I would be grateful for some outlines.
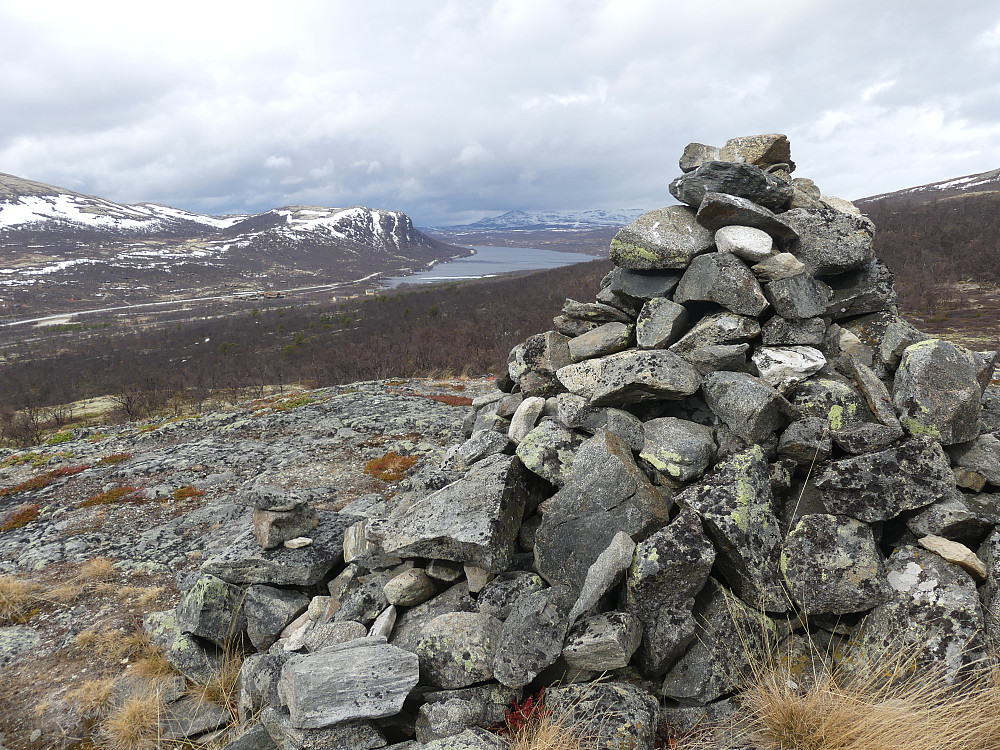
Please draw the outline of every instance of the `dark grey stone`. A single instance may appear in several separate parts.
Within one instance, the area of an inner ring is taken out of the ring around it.
[[[857,270],[826,280],[832,291],[832,296],[825,314],[834,320],[839,320],[869,313],[894,309],[897,297],[893,282],[893,273],[880,260],[875,259]]]
[[[774,237],[793,239],[797,236],[794,230],[771,211],[745,198],[718,192],[706,192],[703,197],[696,215],[696,220],[704,227],[713,231],[732,225],[749,227],[764,231]]]
[[[733,345],[749,342],[760,335],[761,330],[759,322],[754,318],[729,312],[721,312],[708,315],[699,321],[680,339],[670,347],[670,351],[681,354],[716,345]]]
[[[476,599],[479,612],[491,615],[502,621],[506,620],[515,603],[522,595],[546,588],[546,584],[537,574],[525,571],[508,571],[500,574],[479,592]]]
[[[876,421],[864,397],[845,379],[838,375],[826,376],[822,373],[797,385],[793,401],[794,406],[801,417],[818,417],[824,419],[832,430],[842,430],[848,427],[863,423]]]
[[[504,723],[512,701],[520,698],[520,692],[494,683],[481,686],[435,692],[423,696],[424,702],[419,708],[415,729],[418,742],[427,743],[460,734],[467,729],[478,727],[487,728]]]
[[[832,438],[827,420],[817,417],[808,417],[791,423],[787,429],[783,432],[778,444],[778,455],[793,460],[801,466],[813,466],[821,463],[829,457],[832,451]]]
[[[580,447],[575,458],[573,472],[565,487],[552,497],[536,537],[535,554],[536,570],[550,582],[570,584],[579,592],[590,567],[620,530],[634,537],[649,532],[666,523],[672,502],[665,492],[653,486],[635,463],[630,447],[622,438],[604,429]]]
[[[272,708],[267,708],[260,714],[260,722],[266,729],[279,750],[373,750],[384,747],[387,743],[384,734],[369,720],[355,720],[317,729],[299,728],[293,726],[287,713],[278,711]]]
[[[669,186],[670,193],[681,202],[696,208],[700,206],[707,193],[721,193],[746,199],[771,211],[781,211],[787,207],[793,195],[793,189],[790,184],[751,164],[716,161],[704,163],[695,170],[676,179]]]
[[[677,303],[662,297],[648,300],[642,307],[638,315],[635,332],[637,345],[639,349],[663,349],[678,340],[687,328],[689,316],[687,309]]]
[[[774,512],[774,497],[771,489],[769,466],[761,446],[755,445],[720,462],[714,471],[674,496],[678,505],[697,512],[718,551],[717,565],[741,598],[771,612],[787,612],[789,603],[780,583],[779,558],[783,535]]]
[[[546,705],[557,717],[563,717],[567,727],[571,727],[590,747],[629,750],[653,750],[658,720],[658,701],[638,686],[621,682],[606,682],[574,685],[549,689],[546,693]]]
[[[861,215],[849,214],[832,209],[792,209],[781,216],[798,234],[799,238],[791,243],[789,250],[806,264],[807,268],[813,275],[822,276],[839,274],[859,268],[875,258],[873,242],[875,228],[870,219]]]
[[[817,476],[816,485],[821,490],[823,503],[830,513],[847,515],[869,523],[891,519],[903,512],[923,507],[952,494],[955,488],[955,482],[947,455],[937,442],[923,437],[910,439],[898,446],[881,451],[830,462]]]
[[[828,307],[829,289],[807,272],[796,275],[767,282],[763,286],[763,294],[773,307],[777,315],[792,320],[804,320],[826,314]]]
[[[1000,523],[1000,496],[991,494],[971,495],[960,492],[956,487],[947,496],[917,511],[907,519],[906,525],[915,536],[920,537],[934,535],[965,544],[973,544],[983,538],[992,528]]]
[[[716,447],[711,428],[690,421],[669,417],[647,421],[644,425],[644,445],[639,457],[661,475],[666,482],[686,482],[703,474],[715,457]]]
[[[740,259],[730,253],[715,252],[699,256],[691,261],[674,293],[674,302],[681,303],[697,301],[713,302],[737,314],[757,317],[769,304],[753,273]]]
[[[765,440],[788,423],[791,410],[789,403],[780,393],[757,378],[745,373],[717,372],[706,376],[702,385],[702,391],[709,408],[738,436],[750,444]]]
[[[571,589],[567,585],[524,593],[517,601],[503,624],[494,660],[493,676],[498,682],[509,687],[520,688],[532,682],[542,670],[554,663],[561,653],[568,628],[568,613],[575,598]]]
[[[193,587],[184,593],[177,607],[177,621],[181,632],[209,640],[219,645],[224,646],[237,643],[246,632],[247,622],[244,610],[245,590],[214,576],[202,574]]]
[[[775,638],[775,627],[771,620],[764,615],[748,607],[715,581],[711,580],[698,598],[695,614],[697,625],[694,639],[688,649],[666,674],[662,688],[664,697],[703,705],[732,693],[744,686],[747,675],[752,673],[753,666],[768,663],[770,647]]]
[[[262,584],[288,586],[309,586],[318,582],[342,559],[344,535],[347,528],[362,519],[358,516],[319,510],[320,524],[311,536],[313,543],[300,549],[288,549],[282,546],[267,551],[260,548],[252,532],[248,531],[236,539],[228,549],[206,561],[201,568],[202,573],[213,575],[233,584]]]
[[[666,298],[671,295],[680,279],[680,273],[638,272],[616,267],[608,275],[609,284],[608,288],[616,295],[631,302],[641,304],[652,299],[660,297]]]
[[[691,511],[684,511],[666,527],[656,532],[637,546],[633,564],[626,577],[625,601],[627,610],[643,625],[643,637],[638,663],[646,674],[661,675],[694,639],[695,627],[693,609],[696,595],[706,584],[716,556],[715,549],[705,534],[699,516]]]
[[[247,633],[253,646],[259,651],[263,651],[276,641],[282,630],[293,620],[306,610],[310,601],[309,597],[297,591],[256,584],[249,587],[246,591],[246,601],[245,610],[247,622]]]
[[[946,448],[953,465],[975,471],[986,479],[991,485],[1000,486],[1000,438],[991,433],[984,433],[967,442],[951,445]]]

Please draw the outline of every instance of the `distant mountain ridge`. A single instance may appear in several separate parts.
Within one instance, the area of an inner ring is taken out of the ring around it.
[[[213,217],[153,203],[124,204],[0,173],[0,315],[12,308],[23,309],[39,296],[49,299],[122,298],[143,299],[189,291],[205,294],[233,288],[245,289],[288,282],[340,282],[383,273],[391,275],[425,269],[434,263],[469,252],[420,233],[406,213],[362,206],[344,208],[290,206],[250,215]]]
[[[990,171],[968,175],[892,192],[867,197],[854,201],[858,205],[869,205],[876,202],[907,200],[920,200],[933,201],[953,196],[974,193],[991,192],[1000,190],[1000,168]]]
[[[648,209],[618,209],[614,210],[594,209],[593,210],[552,212],[528,212],[513,210],[495,217],[486,218],[470,224],[443,228],[452,231],[494,231],[517,230],[568,229],[578,230],[625,226],[634,221]]]

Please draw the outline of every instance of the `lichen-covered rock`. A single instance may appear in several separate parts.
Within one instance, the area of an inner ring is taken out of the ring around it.
[[[626,578],[625,602],[627,610],[643,625],[643,636],[639,658],[643,672],[654,675],[662,674],[694,638],[695,626],[693,615],[695,597],[707,581],[716,557],[715,549],[705,534],[697,513],[684,510],[676,519],[637,546],[633,563]]]
[[[779,441],[777,450],[780,457],[792,459],[801,466],[813,466],[826,460],[832,452],[832,439],[828,423],[820,417],[809,417],[795,421],[783,432]]]
[[[620,530],[634,537],[651,531],[667,522],[672,501],[664,491],[653,486],[635,463],[630,447],[621,437],[600,429],[597,434],[582,445],[577,452],[571,476],[566,485],[549,500],[549,507],[536,534],[535,569],[550,582],[570,584],[579,592],[590,567]]]
[[[626,667],[641,641],[643,630],[640,621],[629,613],[615,611],[594,615],[580,621],[567,633],[562,655],[567,664],[574,669],[603,672]]]
[[[619,322],[610,322],[569,340],[570,359],[574,362],[592,358],[599,357],[622,351],[632,344],[634,336],[634,326]]]
[[[672,195],[680,201],[695,208],[699,207],[707,193],[722,193],[746,199],[771,211],[781,211],[787,207],[793,195],[793,189],[790,184],[751,164],[715,161],[705,163],[671,182],[669,188]]]
[[[561,653],[568,628],[568,613],[574,599],[571,589],[565,585],[522,594],[514,605],[501,630],[492,672],[496,680],[509,687],[519,688],[531,683],[541,671],[556,661]]]
[[[321,728],[299,728],[294,726],[287,714],[269,707],[264,709],[260,715],[260,723],[264,726],[275,746],[280,750],[303,750],[307,748],[337,748],[337,750],[373,750],[386,746],[386,737],[370,720],[360,719],[341,723]]]
[[[892,519],[904,511],[924,507],[954,492],[955,483],[948,458],[941,446],[929,438],[911,438],[900,445],[885,450],[830,462],[817,477],[816,486],[821,490],[823,503],[830,513],[850,516],[868,523]]]
[[[440,594],[424,603],[404,611],[398,618],[390,639],[393,644],[410,651],[415,651],[417,645],[424,636],[433,633],[431,625],[435,618],[443,614],[458,612],[477,612],[476,602],[470,596],[467,582],[462,581],[455,584]]]
[[[697,629],[691,646],[666,674],[662,688],[664,697],[703,705],[734,692],[745,685],[745,681],[755,665],[767,663],[770,647],[774,643],[775,627],[768,617],[750,608],[714,580],[710,581],[698,598],[695,614]]]
[[[984,433],[967,442],[947,446],[947,451],[954,465],[974,471],[982,476],[992,485],[1000,486],[1000,439],[994,433]]]
[[[642,401],[678,399],[693,394],[700,386],[701,376],[693,366],[671,351],[653,350],[649,351],[627,351],[599,360],[602,365],[597,377],[591,401],[594,406],[618,406]]]
[[[661,297],[651,299],[644,304],[638,315],[636,327],[636,341],[639,349],[658,349],[665,348],[679,339],[687,327],[689,316],[687,309],[681,305],[666,298]]]
[[[610,256],[613,263],[620,268],[633,271],[683,269],[698,255],[707,251],[714,245],[713,233],[699,225],[695,219],[695,212],[683,206],[670,206],[646,213],[634,222],[620,230],[610,242]]]
[[[752,316],[760,315],[768,306],[768,302],[753,273],[739,258],[730,253],[717,252],[699,256],[691,261],[674,293],[674,301],[681,304],[692,301],[714,302],[737,314]]]
[[[665,417],[644,422],[644,444],[639,456],[667,481],[686,482],[703,474],[715,457],[716,446],[711,428],[693,422],[672,417]]]
[[[718,345],[730,345],[750,342],[761,334],[760,323],[755,318],[728,312],[718,312],[706,316],[692,326],[688,332],[670,347],[670,351],[682,354],[706,347]]]
[[[511,703],[519,697],[519,691],[496,684],[485,685],[430,693],[424,696],[424,703],[420,706],[415,727],[417,740],[421,743],[427,743],[460,734],[467,729],[476,727],[485,728],[504,723]]]
[[[890,590],[885,578],[886,571],[869,526],[850,517],[824,514],[810,514],[802,517],[786,537],[781,553],[781,569],[795,603],[807,614],[842,614],[865,611],[887,600]]]
[[[759,379],[745,373],[725,372],[715,372],[706,376],[702,385],[702,391],[709,408],[738,436],[748,443],[762,442],[789,423],[790,404],[780,393]]]
[[[790,605],[780,583],[779,556],[783,536],[773,510],[774,504],[769,467],[761,446],[755,445],[718,464],[713,472],[679,493],[674,499],[677,503],[696,512],[701,518],[708,534],[718,550],[718,566],[742,599],[773,612],[786,612]]]
[[[546,419],[540,424],[525,435],[518,445],[516,454],[526,468],[556,486],[562,486],[571,472],[575,450],[583,441],[586,436],[566,428],[554,420]]]
[[[245,634],[247,623],[244,607],[245,592],[241,587],[230,584],[217,577],[203,574],[190,589],[182,596],[177,608],[177,621],[181,632],[207,639],[221,646],[236,643]]]
[[[617,750],[653,750],[658,720],[658,700],[633,684],[614,682],[605,682],[552,688],[546,692],[546,706],[582,739],[594,748],[613,748]]]
[[[251,585],[246,591],[246,603],[244,609],[247,621],[247,632],[252,645],[260,651],[264,651],[276,640],[283,629],[293,620],[306,610],[310,601],[309,597],[297,591],[261,585]]]
[[[832,430],[840,430],[853,425],[875,420],[863,396],[847,380],[818,375],[801,383],[796,387],[793,403],[801,417],[817,417],[825,419]]]
[[[802,272],[773,279],[763,284],[763,293],[777,315],[792,320],[801,320],[825,315],[829,302],[829,290],[808,272]]]
[[[487,569],[500,570],[505,568],[513,551],[526,503],[535,494],[536,480],[516,457],[498,455],[482,460],[462,479],[413,503],[402,513],[383,520],[373,520],[369,535],[374,535],[386,553],[401,557],[426,557],[473,563]]]
[[[982,393],[977,377],[978,371],[976,359],[968,349],[940,339],[930,339],[909,346],[904,351],[896,373],[893,400],[903,425],[911,434],[929,436],[946,445],[970,441],[978,436]]]
[[[502,621],[507,619],[513,606],[522,595],[541,590],[547,587],[545,583],[537,574],[525,571],[509,571],[500,574],[483,588],[477,596],[478,611],[491,615]]]
[[[454,612],[440,615],[432,620],[425,634],[416,646],[415,651],[420,661],[420,676],[424,682],[442,688],[461,688],[491,679],[494,675],[494,663],[500,643],[502,622],[489,615],[476,612]]]
[[[874,259],[874,225],[868,217],[843,213],[832,209],[792,209],[781,216],[800,236],[791,243],[790,251],[805,263],[811,274],[820,276],[840,274],[860,267]]]
[[[980,666],[984,645],[984,622],[982,609],[973,579],[958,566],[947,562],[935,553],[911,546],[897,548],[887,562],[887,580],[892,590],[891,598],[877,607],[862,620],[846,644],[846,656],[840,667],[849,675],[859,674],[888,679],[904,679],[913,675],[932,673],[950,683]]]
[[[415,654],[385,643],[384,639],[365,638],[329,647],[318,653],[292,657],[283,667],[278,686],[279,698],[289,708],[291,724],[297,728],[319,728],[360,718],[376,718],[394,715],[402,709],[403,702],[419,679],[418,660]]]
[[[964,543],[971,543],[982,539],[989,530],[1000,523],[1000,498],[993,494],[979,495],[968,495],[955,488],[946,496],[908,516],[906,523],[907,528],[918,537],[933,535]]]

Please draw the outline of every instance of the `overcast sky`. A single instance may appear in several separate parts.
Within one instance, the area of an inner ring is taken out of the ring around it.
[[[733,136],[769,132],[788,133],[798,175],[813,178],[827,194],[855,198],[1000,167],[1000,4],[992,0],[793,0],[765,2],[746,0],[342,0],[224,1],[0,0],[0,171],[124,202],[152,201],[208,213],[246,212],[293,204],[363,205],[407,211],[418,226],[466,222],[512,209],[654,208],[672,202],[666,189],[686,142],[718,144]]]

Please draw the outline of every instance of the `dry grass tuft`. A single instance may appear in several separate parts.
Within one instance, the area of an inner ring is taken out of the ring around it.
[[[152,690],[144,694],[128,699],[122,706],[111,713],[103,723],[101,730],[102,737],[108,750],[151,750],[158,746],[158,736],[160,732],[160,719],[166,709],[158,691]]]
[[[156,649],[152,649],[137,658],[134,663],[133,669],[139,675],[147,677],[154,677],[172,676],[178,673],[168,661],[162,650]]]
[[[78,686],[67,691],[65,695],[66,700],[74,703],[81,707],[88,714],[101,714],[110,704],[113,693],[114,677],[105,677],[100,678],[87,680]]]
[[[10,575],[0,575],[0,625],[22,624],[32,617],[39,610],[41,601],[38,596],[39,585],[31,581],[22,580]]]
[[[157,648],[146,631],[140,631],[129,633],[114,629],[99,631],[89,629],[80,632],[75,638],[75,644],[79,649],[91,652],[110,664],[128,661],[142,660],[157,652]]]
[[[226,649],[221,670],[207,684],[194,686],[190,692],[204,701],[214,703],[228,710],[234,721],[238,721],[238,701],[240,690],[240,671],[245,658],[244,654],[237,649]]]
[[[118,571],[114,566],[115,560],[104,557],[96,557],[83,562],[80,567],[77,575],[78,579],[89,581],[108,581],[118,577]]]
[[[822,676],[808,689],[797,689],[790,673],[781,667],[760,674],[742,695],[743,716],[740,733],[767,750],[998,750],[1000,746],[1000,672],[983,670],[959,686],[945,682],[941,670],[927,669],[912,673],[912,659],[903,652],[881,659],[872,671],[847,677],[838,673]],[[898,675],[913,675],[899,680]]]
[[[556,716],[549,712],[543,712],[533,718],[518,729],[514,730],[510,735],[510,750],[588,750],[589,744],[584,742],[562,718]]]

